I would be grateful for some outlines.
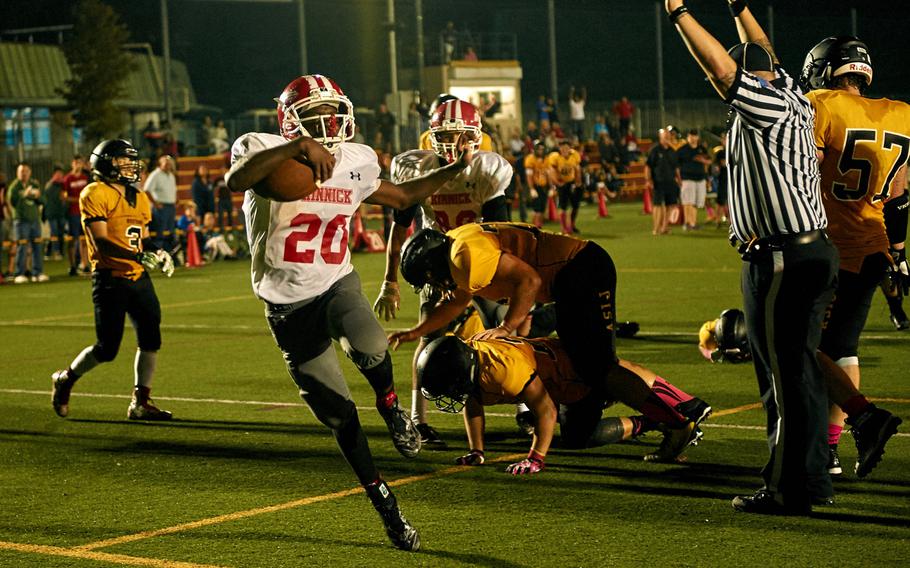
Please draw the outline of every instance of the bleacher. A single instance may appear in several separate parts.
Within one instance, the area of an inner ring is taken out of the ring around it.
[[[626,173],[619,174],[619,178],[623,180],[624,184],[620,200],[632,200],[641,198],[645,187],[645,176],[644,171],[646,158],[653,144],[652,139],[639,139],[639,150],[640,154],[638,160],[630,163]],[[595,142],[589,141],[585,143],[585,152],[589,160],[588,170],[594,172],[600,169],[600,156],[598,147]]]

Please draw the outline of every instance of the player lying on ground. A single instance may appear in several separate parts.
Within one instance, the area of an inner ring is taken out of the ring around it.
[[[127,314],[136,331],[138,346],[134,368],[134,390],[127,417],[132,420],[171,420],[172,413],[158,409],[151,401],[150,388],[161,343],[160,323],[161,313],[159,302],[147,270],[160,270],[169,277],[173,274],[174,264],[169,254],[153,245],[149,235],[148,225],[151,221],[151,208],[148,196],[134,185],[139,181],[142,166],[135,148],[126,140],[105,140],[93,150],[90,161],[94,182],[84,188],[79,198],[82,224],[92,268],[92,297],[95,315],[96,343],[80,352],[67,369],[55,372],[52,377],[53,387],[52,402],[55,412],[62,417],[68,416],[71,390],[78,379],[100,363],[113,361],[119,350]]]
[[[243,207],[250,244],[253,291],[265,304],[267,321],[299,392],[317,418],[332,431],[341,450],[380,515],[394,545],[405,550],[418,550],[420,543],[418,533],[401,514],[395,498],[377,470],[332,341],[337,341],[374,390],[378,411],[385,421],[397,450],[408,458],[417,456],[421,440],[406,412],[401,409],[394,389],[393,368],[383,330],[361,290],[360,280],[351,263],[347,237],[351,217],[364,202],[404,209],[424,199],[463,170],[472,157],[464,140],[457,144],[460,159],[425,176],[398,185],[379,179],[380,169],[375,152],[367,146],[348,142],[354,135],[353,105],[333,80],[320,75],[306,75],[292,81],[277,100],[278,120],[282,135],[248,132],[232,145],[232,166],[225,179],[232,191],[244,191]],[[320,184],[313,184],[310,170],[299,170],[297,161],[309,162]]]
[[[543,231],[531,225],[512,223],[482,223],[462,226],[445,234],[427,228],[415,233],[405,245],[401,267],[403,276],[414,286],[431,285],[447,292],[447,297],[417,327],[389,335],[390,344],[412,340],[445,326],[462,312],[475,295],[496,301],[508,299],[508,309],[502,322],[495,328],[477,334],[473,339],[494,339],[511,335],[523,321],[534,303],[554,302],[557,322],[556,330],[576,372],[583,382],[596,390],[604,388],[611,373],[621,372],[615,348],[615,306],[616,270],[610,255],[594,242]],[[701,400],[700,405],[686,410],[687,419],[678,427],[685,432],[668,431],[667,438],[675,438],[684,434],[694,441],[698,425],[710,412],[710,407]],[[679,409],[668,406],[665,410],[668,414],[680,413]],[[662,400],[656,399],[655,404],[666,405]]]
[[[573,448],[595,447],[627,439],[659,425],[665,426],[671,434],[666,437],[658,450],[645,456],[646,461],[681,462],[684,449],[699,438],[690,436],[694,423],[677,409],[710,413],[710,408],[704,402],[682,391],[647,369],[629,361],[619,360],[605,382],[594,389],[580,379],[559,339],[553,338],[526,339],[509,337],[465,342],[453,335],[432,341],[418,359],[417,371],[425,393],[442,411],[457,412],[463,407],[470,452],[456,461],[461,464],[482,465],[484,461],[484,406],[524,401],[536,416],[535,431],[531,449],[526,459],[509,466],[506,471],[514,475],[536,473],[544,469],[544,460],[553,439],[556,422],[560,422],[562,447]],[[641,412],[643,416],[602,419],[603,409],[615,401],[620,401]]]

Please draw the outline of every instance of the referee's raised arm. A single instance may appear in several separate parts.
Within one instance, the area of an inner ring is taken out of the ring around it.
[[[699,24],[681,0],[666,0],[665,6],[670,20],[718,93],[731,108],[727,156],[727,167],[731,231],[744,261],[742,271],[743,309],[761,395],[768,415],[767,428],[770,456],[762,474],[764,486],[753,495],[733,498],[733,509],[743,512],[769,514],[809,514],[813,504],[833,501],[833,490],[827,467],[827,388],[815,356],[819,346],[823,316],[833,297],[838,255],[823,230],[828,226],[819,191],[819,168],[813,136],[814,111],[794,81],[781,66],[765,34],[743,0],[728,1],[742,43],[727,50]]]

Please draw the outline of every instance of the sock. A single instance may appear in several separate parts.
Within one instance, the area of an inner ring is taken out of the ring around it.
[[[693,399],[694,397],[676,387],[660,377],[656,377],[652,387],[652,391],[669,405],[675,407],[679,404]]]
[[[134,384],[137,386],[150,387],[156,366],[157,352],[151,351],[145,351],[141,350],[137,350],[134,367]]]
[[[360,423],[358,414],[354,411],[353,415],[342,428],[332,430],[334,436],[341,452],[362,485],[366,485],[378,479],[379,475],[369,448],[367,440]]]
[[[68,369],[68,374],[71,380],[76,380],[99,364],[99,362],[94,355],[94,345],[86,348],[79,354],[76,357],[70,365]]]
[[[381,396],[377,397],[376,405],[380,412],[385,410],[389,410],[397,407],[398,403],[398,398],[396,393],[393,391]]]
[[[422,424],[427,422],[427,400],[420,391],[419,389],[412,390],[412,396],[411,419],[416,424]]]
[[[683,425],[688,421],[686,417],[681,414],[670,404],[655,392],[651,392],[638,410],[646,417],[657,422],[666,424],[672,427],[678,427]],[[657,386],[655,381],[655,387]]]
[[[900,295],[890,296],[886,294],[885,296],[891,313],[894,314],[902,309],[902,296]]]
[[[834,424],[828,424],[828,446],[837,446],[843,430],[843,426]]]
[[[643,416],[632,416],[628,418],[631,421],[632,427],[629,437],[632,438],[639,436],[647,432],[657,429],[658,423]]]
[[[841,405],[841,409],[851,418],[855,417],[864,412],[871,404],[866,397],[861,394],[857,394],[852,396]]]
[[[141,404],[145,404],[150,398],[150,387],[137,385],[134,389],[133,397],[137,403]]]
[[[394,391],[393,368],[391,359],[387,350],[384,357],[380,363],[367,369],[359,369],[365,377],[373,389],[377,397],[381,397],[389,393]]]

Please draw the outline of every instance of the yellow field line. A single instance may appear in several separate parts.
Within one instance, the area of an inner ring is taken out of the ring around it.
[[[160,568],[221,568],[216,565],[192,563],[156,558],[148,558],[100,552],[86,551],[70,548],[43,545],[27,544],[0,541],[0,550],[8,550],[27,553],[75,558],[134,566],[152,566]]]
[[[365,491],[361,486],[332,493],[309,497],[275,505],[226,514],[154,530],[141,532],[94,542],[75,547],[71,550],[87,551],[185,531],[203,527],[308,505],[341,498]],[[387,482],[391,486],[396,487],[416,482],[450,475],[472,469],[473,466],[453,466],[432,472],[407,477]],[[519,459],[526,454],[510,454],[486,461],[493,463]]]
[[[762,408],[762,403],[752,403],[732,408],[717,411],[712,413],[712,418],[716,418],[741,412],[751,410]]]
[[[162,309],[168,308],[192,307],[192,306],[213,304],[248,299],[253,297],[246,293],[245,295],[203,300],[197,300],[160,305]],[[21,320],[15,320],[9,323],[20,325],[25,325],[39,323],[44,323],[83,318],[93,317],[94,312],[83,312],[83,313],[54,316],[49,316],[41,318],[36,318]]]

